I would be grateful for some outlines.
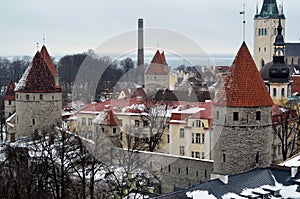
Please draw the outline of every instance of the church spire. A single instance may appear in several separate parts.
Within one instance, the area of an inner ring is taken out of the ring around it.
[[[264,0],[262,8],[259,15],[257,11],[257,15],[256,13],[255,18],[260,18],[258,17],[265,18],[285,18],[282,10],[282,13],[279,13],[278,6],[276,0]]]
[[[279,23],[277,29],[277,35],[275,41],[273,45],[274,45],[274,56],[279,57],[284,57],[285,52],[284,54],[285,44],[284,39],[282,33],[283,27],[282,29],[281,20],[279,17]]]

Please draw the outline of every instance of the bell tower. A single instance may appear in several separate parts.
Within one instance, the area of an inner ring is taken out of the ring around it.
[[[282,36],[285,37],[285,16],[283,10],[283,5],[278,6],[276,0],[264,0],[260,13],[257,4],[256,13],[254,17],[254,57],[255,63],[259,71],[267,62],[272,61],[273,55],[273,43],[276,37],[277,33],[278,19],[281,19],[282,31]]]

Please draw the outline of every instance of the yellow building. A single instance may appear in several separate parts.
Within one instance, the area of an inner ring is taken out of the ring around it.
[[[173,155],[180,155],[190,157],[205,159],[210,159],[210,129],[212,122],[212,103],[209,101],[201,103],[198,103],[198,105],[194,107],[190,107],[190,105],[181,105],[176,109],[172,111],[171,118],[169,124],[169,153]]]

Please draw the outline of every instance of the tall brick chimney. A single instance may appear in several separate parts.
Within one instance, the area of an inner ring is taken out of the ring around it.
[[[144,64],[144,55],[143,38],[143,19],[141,18],[139,19],[138,20],[138,49],[137,66],[145,65]]]

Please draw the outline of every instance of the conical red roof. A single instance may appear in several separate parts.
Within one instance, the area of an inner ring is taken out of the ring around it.
[[[256,66],[245,42],[244,41],[241,47],[238,52],[232,65],[227,73],[227,75],[224,80],[224,83],[217,94],[216,93],[215,105],[234,107],[249,107],[272,106],[273,102],[267,90],[263,80]]]
[[[37,52],[33,59],[31,66],[26,70],[22,77],[17,86],[16,91],[21,92],[42,92],[40,93],[47,92],[60,92],[63,90],[59,87],[56,87],[54,77],[48,66],[44,60],[39,52]]]
[[[49,54],[45,46],[43,45],[40,53],[41,55],[41,56],[47,65],[51,72],[53,76],[57,74],[56,68],[53,63]]]
[[[14,92],[15,87],[15,83],[14,83],[12,78],[11,78],[8,85],[4,96],[4,100],[10,100],[14,101],[15,99],[15,90]]]

